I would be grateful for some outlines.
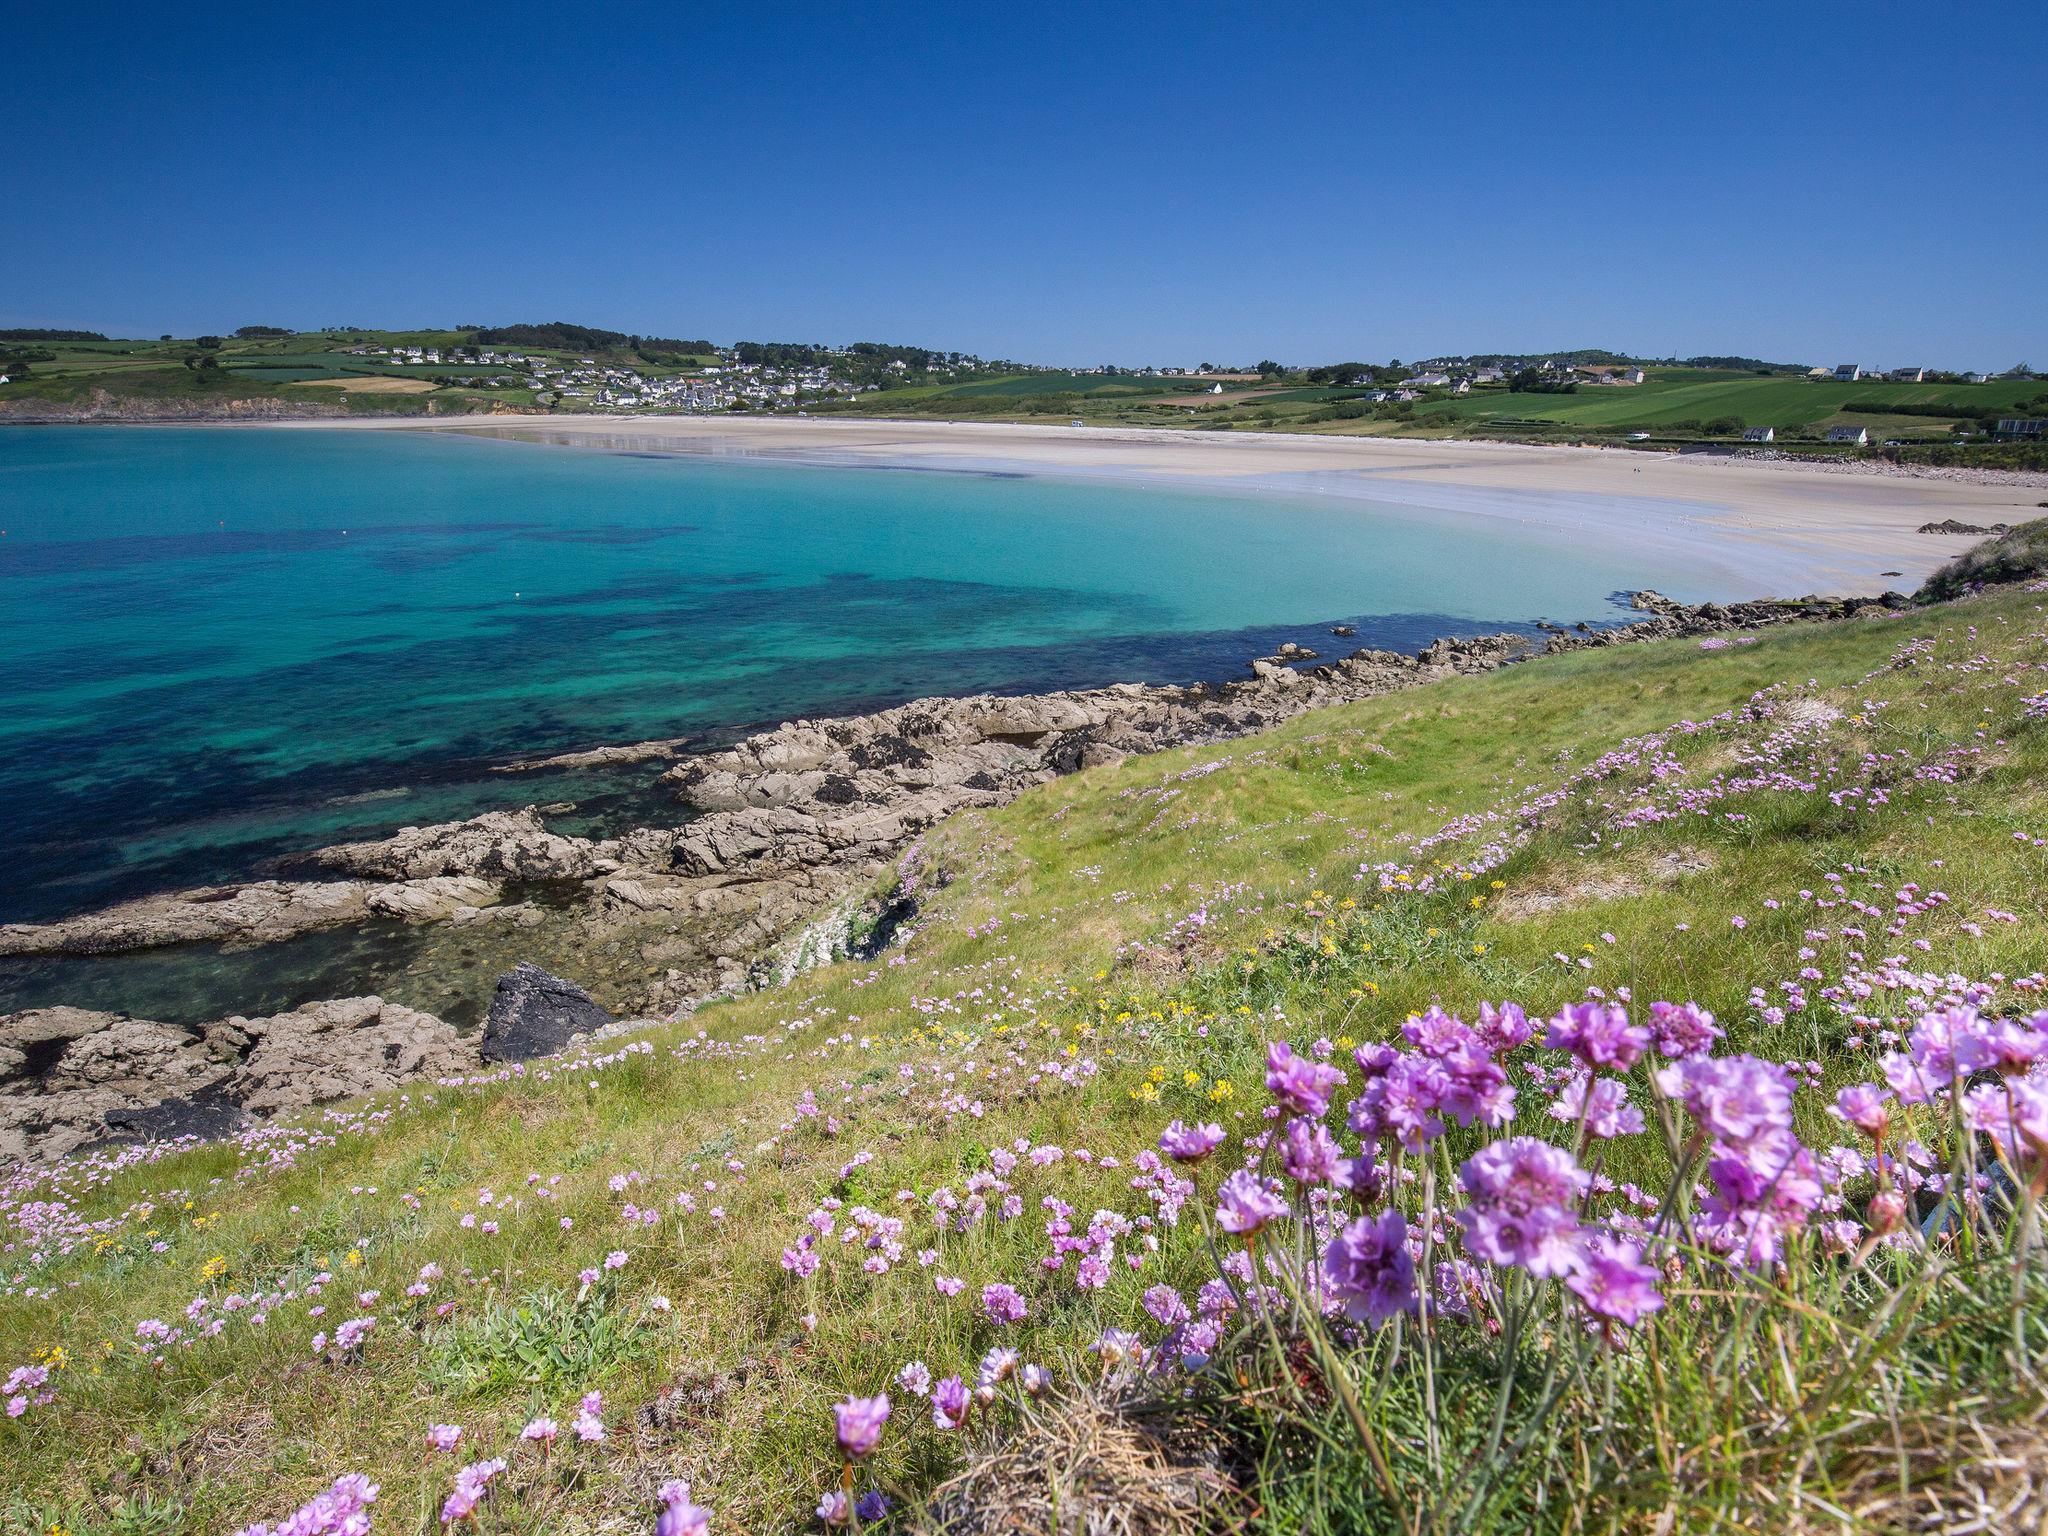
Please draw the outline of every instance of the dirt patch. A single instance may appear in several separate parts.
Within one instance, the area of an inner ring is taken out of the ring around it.
[[[1536,882],[1507,892],[1493,905],[1493,914],[1502,921],[1520,921],[1580,905],[1640,896],[1655,888],[1670,888],[1688,876],[1713,868],[1713,859],[1703,851],[1684,849],[1659,854],[1638,867],[1600,870],[1561,885]]]
[[[435,380],[391,377],[348,377],[344,378],[301,380],[287,384],[285,388],[340,389],[351,393],[395,395],[429,393],[440,387]]]
[[[1034,1418],[997,1445],[974,1451],[963,1471],[937,1490],[918,1529],[926,1536],[995,1536],[1027,1531],[1053,1536],[1199,1536],[1244,1530],[1254,1504],[1226,1469],[1225,1444],[1214,1431],[1184,1414],[1137,1415],[1090,1393],[1048,1403],[1034,1410]]]

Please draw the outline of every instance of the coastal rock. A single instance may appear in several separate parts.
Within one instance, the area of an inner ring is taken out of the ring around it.
[[[1966,523],[1953,518],[1922,524],[1916,531],[1922,534],[1970,536],[1984,536],[2002,534],[2009,531],[2009,525],[2004,523],[1982,526]]]
[[[476,1047],[439,1018],[370,996],[310,1003],[292,1011],[262,1018],[233,1017],[210,1033],[247,1040],[247,1055],[232,1083],[235,1096],[250,1113],[267,1116],[385,1090],[414,1078],[444,1076],[474,1070],[478,1061]]]
[[[54,1007],[0,1017],[0,1163],[54,1158],[111,1135],[114,1117],[168,1100],[196,1097],[223,1086],[234,1072],[233,1062],[220,1060],[195,1033],[172,1025],[68,1007]]]
[[[389,1089],[410,1080],[473,1071],[479,1060],[475,1045],[435,1016],[366,997],[311,1003],[287,1013],[261,1018],[233,1017],[198,1029],[75,1008],[46,1008],[0,1017],[0,1162],[55,1159],[89,1144],[220,1136],[259,1118]]]
[[[536,806],[515,811],[487,813],[467,820],[402,829],[387,839],[330,846],[307,856],[311,864],[352,875],[408,881],[454,876],[481,877],[502,880],[584,880],[614,864],[600,843],[549,833]]]
[[[519,1062],[559,1052],[579,1035],[594,1033],[613,1023],[613,1016],[594,1001],[584,989],[531,964],[523,963],[499,978],[482,1035],[481,1056],[487,1062]]]
[[[500,898],[500,887],[484,879],[431,879],[379,883],[356,880],[301,882],[265,881],[233,886],[205,887],[147,897],[55,923],[0,925],[0,956],[36,954],[102,954],[196,942],[266,944],[318,929],[386,917],[418,922],[467,917]]]

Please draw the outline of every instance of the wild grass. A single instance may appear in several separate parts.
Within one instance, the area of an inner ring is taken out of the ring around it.
[[[1064,1479],[1067,1519],[1154,1479],[1223,1478],[1242,1528],[1265,1530],[1903,1530],[2041,1482],[2041,1266],[2010,1224],[1987,1224],[1967,1252],[1878,1250],[1855,1268],[1816,1249],[1765,1278],[1694,1267],[1660,1312],[1610,1344],[1581,1328],[1557,1289],[1531,1288],[1516,1339],[1451,1327],[1424,1352],[1410,1322],[1335,1340],[1333,1365],[1308,1329],[1248,1330],[1209,1373],[1117,1376],[1091,1348],[1111,1328],[1160,1342],[1139,1297],[1159,1283],[1191,1296],[1215,1268],[1191,1210],[1175,1223],[1132,1179],[1169,1118],[1262,1130],[1266,1043],[1396,1041],[1410,1013],[1513,996],[1536,1014],[1586,995],[1696,1000],[1723,1021],[1726,1048],[1803,1064],[1794,1125],[1816,1147],[1847,1139],[1825,1107],[1837,1086],[1873,1076],[1886,1026],[1856,1026],[1822,989],[1871,987],[1855,1011],[1903,1025],[1947,977],[1983,982],[1988,1006],[2020,1010],[2044,961],[2048,729],[2027,710],[2048,662],[2042,597],[2010,592],[1881,620],[1787,629],[1711,652],[1689,642],[1582,652],[1307,717],[1265,736],[1100,768],[937,828],[900,873],[921,905],[913,937],[877,963],[836,965],[648,1033],[645,1047],[347,1106],[225,1146],[73,1166],[6,1184],[0,1370],[43,1362],[50,1396],[0,1427],[0,1531],[215,1531],[282,1516],[346,1471],[378,1482],[377,1530],[429,1530],[461,1462],[502,1455],[511,1463],[475,1517],[492,1532],[646,1529],[663,1479],[685,1477],[721,1531],[799,1529],[841,1477],[830,1408],[850,1393],[894,1392],[897,1411],[860,1476],[898,1501],[890,1528],[990,1529],[967,1509],[1044,1510],[1038,1478]],[[1052,1373],[1045,1398],[1005,1391],[954,1435],[894,1382],[907,1361],[963,1375],[1001,1343]],[[1077,1288],[1075,1257],[1049,1270],[1048,1199],[1133,1222],[1104,1287]],[[538,1453],[519,1431],[601,1390],[608,1439]],[[1671,1149],[1654,1134],[1611,1144],[1602,1173],[1659,1192],[1671,1181]],[[835,1228],[808,1278],[783,1261],[826,1201]],[[1027,1320],[998,1328],[977,1300],[992,1281],[1024,1293]],[[1372,1466],[1333,1373],[1355,1380],[1387,1474]],[[1876,908],[1860,942],[1799,892]],[[1567,1138],[1525,1078],[1515,1130]],[[351,1314],[379,1319],[355,1350],[311,1347]],[[1430,1176],[1443,1188],[1477,1141],[1454,1130]],[[1736,782],[1794,760],[1814,787]],[[461,1426],[459,1453],[429,1451],[427,1426]],[[1899,920],[1903,886],[1946,898]]]

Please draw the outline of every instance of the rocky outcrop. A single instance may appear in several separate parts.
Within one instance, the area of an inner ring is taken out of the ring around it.
[[[250,1113],[267,1116],[383,1091],[415,1078],[446,1076],[475,1069],[479,1058],[476,1045],[440,1019],[373,996],[311,1003],[290,1012],[257,1019],[233,1017],[207,1031],[210,1042],[246,1053],[232,1085],[235,1097]]]
[[[200,888],[148,897],[53,924],[0,924],[0,956],[27,954],[99,954],[193,942],[268,943],[313,930],[385,917],[415,922],[470,919],[502,896],[499,885],[476,877],[433,877],[384,883],[361,881],[302,882],[262,881],[240,885]]]
[[[1966,523],[1953,518],[1919,525],[1917,532],[1923,534],[1965,536],[1984,536],[2006,533],[2010,526],[2004,523],[1982,526]]]
[[[613,1023],[613,1015],[597,1004],[583,988],[529,963],[523,963],[498,979],[481,1040],[481,1057],[488,1062],[518,1062],[558,1053],[579,1037],[597,1033]]]
[[[666,739],[562,753],[540,758],[523,759],[494,767],[492,772],[511,773],[624,765],[647,761],[672,759],[681,755],[690,738]]]
[[[52,1159],[92,1143],[226,1135],[250,1120],[384,1090],[409,1080],[473,1070],[479,1060],[474,1045],[440,1019],[371,996],[308,1004],[291,1012],[263,1018],[236,1017],[197,1029],[72,1008],[47,1008],[0,1017],[0,1163]]]
[[[530,806],[517,811],[488,813],[465,821],[405,828],[385,839],[332,846],[309,855],[306,863],[355,876],[407,882],[462,877],[496,880],[581,880],[619,867],[615,851],[585,839],[560,836],[548,831],[537,808]]]

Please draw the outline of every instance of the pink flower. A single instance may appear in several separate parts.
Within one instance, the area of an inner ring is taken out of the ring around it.
[[[1472,1202],[1456,1216],[1465,1229],[1467,1247],[1480,1259],[1522,1267],[1541,1277],[1567,1274],[1578,1259],[1576,1203],[1591,1180],[1569,1152],[1532,1137],[1513,1137],[1489,1144],[1464,1164],[1459,1177]]]
[[[459,1426],[448,1424],[434,1424],[426,1431],[426,1439],[431,1448],[439,1451],[448,1452],[455,1450],[464,1433]]]
[[[1324,1275],[1329,1294],[1354,1321],[1366,1322],[1377,1327],[1398,1314],[1416,1309],[1417,1299],[1413,1262],[1406,1245],[1406,1223],[1401,1213],[1390,1209],[1375,1217],[1365,1216],[1355,1219],[1331,1240],[1324,1262]]]
[[[932,1409],[934,1425],[942,1431],[950,1431],[958,1428],[965,1420],[970,1408],[970,1395],[962,1378],[955,1374],[942,1380],[932,1390]]]
[[[1160,1136],[1160,1150],[1175,1161],[1190,1164],[1201,1162],[1226,1138],[1220,1125],[1209,1123],[1188,1127],[1176,1118]]]
[[[1634,1244],[1619,1238],[1595,1234],[1584,1243],[1579,1264],[1564,1281],[1594,1315],[1629,1328],[1664,1305],[1657,1286],[1658,1271],[1642,1261],[1640,1249]]]
[[[1263,1181],[1248,1170],[1240,1169],[1225,1179],[1218,1192],[1218,1224],[1227,1232],[1248,1237],[1288,1214],[1288,1205],[1272,1188],[1270,1181]]]
[[[1026,1302],[1014,1287],[1004,1283],[992,1283],[984,1287],[981,1301],[990,1320],[999,1325],[1021,1322],[1027,1314]]]
[[[507,1463],[500,1457],[468,1464],[457,1473],[454,1489],[443,1504],[440,1517],[442,1524],[449,1525],[468,1517],[482,1500],[494,1478],[506,1469]]]
[[[852,1396],[834,1408],[839,1449],[848,1461],[862,1460],[876,1448],[890,1413],[890,1401],[885,1393],[869,1398]]]
[[[1629,1022],[1626,1010],[1616,1004],[1597,1002],[1569,1004],[1550,1020],[1544,1041],[1547,1047],[1569,1051],[1591,1068],[1627,1072],[1650,1045],[1650,1031]]]
[[[1340,1069],[1297,1056],[1286,1041],[1274,1041],[1268,1045],[1265,1084],[1269,1091],[1295,1114],[1318,1120],[1327,1112],[1330,1094],[1347,1080]]]
[[[670,1480],[661,1486],[658,1495],[663,1507],[655,1525],[655,1536],[708,1536],[711,1511],[691,1502],[689,1483],[681,1480]]]
[[[521,1438],[544,1446],[551,1445],[558,1435],[559,1427],[555,1419],[544,1417],[537,1417],[526,1424],[521,1432]]]

